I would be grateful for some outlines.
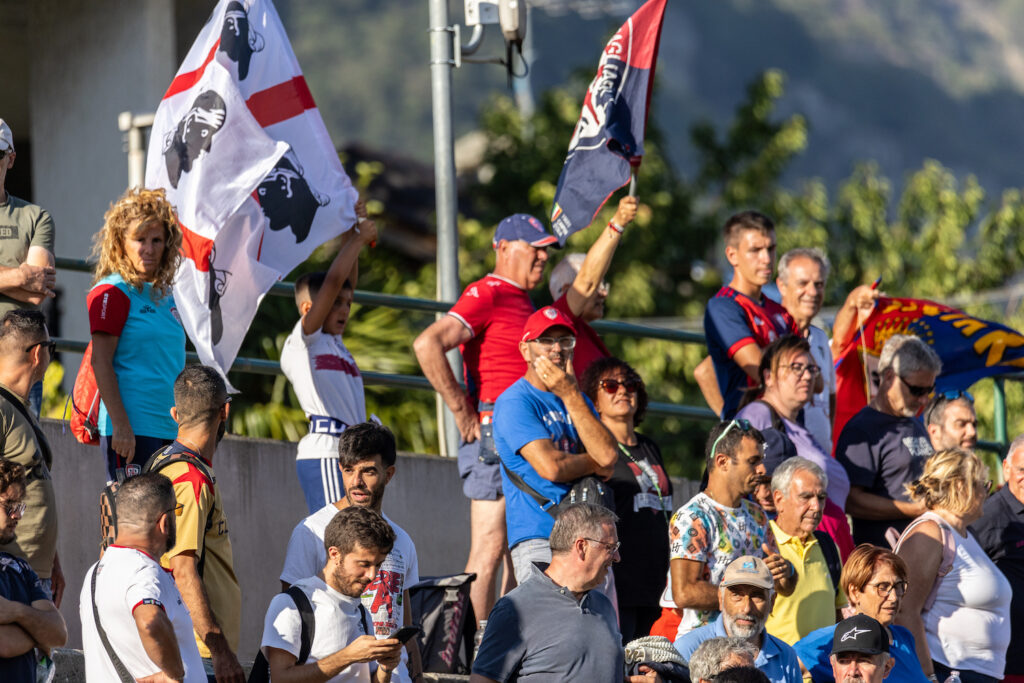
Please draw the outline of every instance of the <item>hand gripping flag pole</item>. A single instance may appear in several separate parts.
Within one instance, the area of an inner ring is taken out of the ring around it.
[[[642,159],[644,138],[666,0],[648,0],[611,38],[603,51],[596,76],[587,89],[580,118],[574,130],[566,160],[559,179],[551,215],[552,229],[563,246],[570,235],[588,226],[612,193],[629,182],[631,197],[636,195],[636,171]]]

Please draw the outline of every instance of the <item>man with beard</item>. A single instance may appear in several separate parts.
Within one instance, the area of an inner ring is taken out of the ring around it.
[[[555,522],[549,509],[558,505],[580,478],[595,474],[606,479],[611,476],[618,458],[617,442],[600,420],[590,399],[580,391],[571,364],[576,339],[574,325],[563,313],[550,306],[533,313],[525,323],[518,349],[526,365],[526,374],[498,397],[494,412],[494,439],[500,457],[503,488],[507,495],[506,518],[508,537],[517,582],[522,582],[533,573],[533,562],[551,562],[551,550],[547,541]],[[534,494],[545,497],[549,503],[543,506]]]
[[[586,681],[590,683],[621,683],[623,679],[623,651],[613,606],[606,597],[594,589],[603,582],[613,562],[619,559],[615,514],[606,508],[586,503],[578,503],[565,508],[554,523],[550,536],[551,564],[530,566],[528,576],[521,580],[518,587],[496,603],[491,613],[472,668],[471,683],[517,680],[521,683],[556,681]],[[644,680],[639,676],[629,680]]]
[[[291,535],[280,579],[284,590],[319,571],[327,560],[325,537],[326,530],[339,511],[353,507],[370,509],[381,515],[391,527],[395,540],[375,577],[362,594],[364,608],[369,612],[375,636],[387,639],[403,626],[411,624],[411,608],[407,588],[419,582],[416,548],[410,536],[382,512],[382,503],[386,486],[395,474],[396,446],[394,436],[388,428],[372,421],[350,426],[338,438],[338,451],[344,497],[325,506],[299,523]],[[408,658],[404,656],[394,671],[393,680],[404,683],[418,677],[421,671],[420,654],[416,641],[412,638],[405,647]]]
[[[923,413],[924,422],[933,448],[936,451],[952,448],[959,448],[973,452],[977,444],[977,420],[973,397],[969,392],[952,390],[936,394],[929,402]]]
[[[207,677],[194,639],[192,621],[171,575],[163,570],[156,559],[176,544],[176,517],[182,506],[175,501],[173,484],[161,473],[146,473],[128,479],[117,491],[117,535],[114,542],[86,574],[80,598],[80,607],[87,680],[119,680],[110,652],[114,652],[126,670],[136,679],[183,681],[187,683],[206,683]],[[109,645],[99,636],[101,627]]]
[[[207,366],[193,365],[185,368],[176,379],[174,387],[175,406],[170,411],[178,426],[177,438],[171,444],[153,456],[155,464],[171,457],[176,461],[159,469],[173,483],[176,502],[181,505],[181,513],[177,518],[177,541],[161,559],[161,564],[172,571],[175,582],[192,618],[196,643],[209,679],[221,683],[243,683],[244,673],[236,657],[241,625],[241,591],[233,569],[233,556],[222,498],[213,473],[213,459],[216,448],[225,431],[230,402],[224,380],[216,370]]]
[[[890,526],[901,532],[912,519],[925,512],[924,503],[911,502],[904,488],[906,484],[920,477],[925,461],[933,452],[926,429],[915,417],[927,403],[941,369],[941,362],[935,351],[919,337],[895,334],[886,341],[878,360],[879,388],[872,400],[846,423],[836,443],[835,456],[848,472],[851,486],[845,509],[853,520],[853,534],[856,544],[869,543],[883,548],[888,545],[884,535]]]
[[[776,583],[777,593],[790,594],[797,579],[789,562],[780,556],[764,510],[747,498],[765,478],[764,437],[744,418],[718,424],[709,434],[706,455],[708,482],[706,488],[674,512],[669,525],[670,563],[668,582],[661,599],[662,615],[652,628],[652,635],[660,635],[673,640],[714,620],[719,610],[719,585],[727,566],[740,555],[757,555],[764,558]]]
[[[777,516],[769,523],[782,557],[791,563],[800,579],[790,595],[777,597],[766,627],[775,636],[791,645],[815,630],[834,624],[840,608],[846,605],[846,599],[838,585],[841,562],[838,547],[826,532],[817,530],[825,508],[828,480],[824,471],[816,464],[802,457],[797,456],[786,459],[772,474],[771,485]]]
[[[302,590],[313,609],[316,631],[305,662],[298,662],[302,641],[302,619],[293,598],[285,592],[276,596],[267,610],[261,648],[270,666],[270,679],[276,682],[297,681],[371,681],[387,683],[400,659],[401,642],[393,638],[377,639],[371,632],[372,628],[360,597],[377,575],[395,540],[393,529],[379,514],[367,508],[352,506],[336,513],[323,532],[327,561],[316,574],[296,581],[295,586]],[[370,662],[377,662],[377,670],[371,671]]]
[[[5,552],[0,552],[0,680],[16,683],[34,683],[36,679],[36,648],[45,652],[65,644],[67,636],[64,620],[43,588],[38,577],[27,561]],[[24,467],[8,460],[0,459],[0,545],[14,541],[16,526],[27,508],[24,502],[27,486]]]
[[[757,557],[746,555],[732,561],[725,570],[719,585],[718,597],[721,614],[716,621],[689,632],[677,639],[674,644],[682,656],[688,659],[703,641],[717,637],[737,637],[745,639],[758,650],[754,665],[768,676],[772,683],[800,683],[802,676],[798,659],[792,647],[765,631],[765,624],[774,602],[774,577],[765,562]]]
[[[890,655],[890,635],[886,628],[873,618],[862,614],[857,614],[837,624],[833,639],[832,653],[830,659],[835,683],[880,683],[890,674],[895,662]]]

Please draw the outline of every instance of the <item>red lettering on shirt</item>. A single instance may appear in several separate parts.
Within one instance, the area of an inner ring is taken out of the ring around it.
[[[373,580],[367,587],[366,591],[374,594],[370,609],[371,614],[376,614],[382,607],[386,607],[388,618],[393,615],[393,597],[400,592],[403,575],[397,572],[381,569]]]
[[[338,356],[330,354],[322,354],[314,357],[313,362],[314,370],[319,371],[323,370],[338,371],[343,372],[354,377],[359,377],[359,370],[355,365]]]

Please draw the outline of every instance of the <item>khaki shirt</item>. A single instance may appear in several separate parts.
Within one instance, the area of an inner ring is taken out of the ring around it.
[[[37,442],[32,423],[17,408],[0,396],[0,457],[25,466],[28,481],[24,501],[27,507],[23,517],[17,524],[15,540],[8,544],[0,546],[1,551],[26,559],[41,579],[48,579],[51,575],[57,544],[58,524],[55,492],[50,473],[52,461],[47,462]]]

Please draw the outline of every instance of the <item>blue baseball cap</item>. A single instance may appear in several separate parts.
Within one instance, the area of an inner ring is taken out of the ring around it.
[[[513,241],[522,240],[534,247],[543,247],[559,243],[557,238],[548,232],[541,221],[531,215],[519,213],[504,218],[497,226],[492,243],[493,248],[497,248],[501,240]]]

